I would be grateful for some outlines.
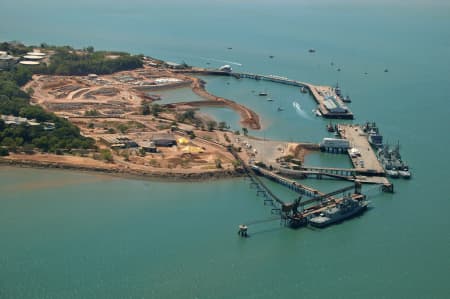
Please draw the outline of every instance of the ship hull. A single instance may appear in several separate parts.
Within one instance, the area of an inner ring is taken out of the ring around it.
[[[367,204],[362,204],[364,205],[359,206],[353,210],[335,217],[331,218],[328,220],[321,222],[317,222],[310,220],[309,223],[310,225],[315,227],[322,228],[329,226],[333,224],[338,223],[343,221],[354,217],[364,212],[367,208]]]

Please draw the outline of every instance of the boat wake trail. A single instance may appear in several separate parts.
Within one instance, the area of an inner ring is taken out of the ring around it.
[[[296,111],[297,113],[297,114],[306,119],[311,119],[307,113],[302,109],[300,104],[298,102],[294,101],[292,104],[292,105]]]
[[[229,64],[238,66],[242,66],[242,64],[238,62],[236,62],[225,60],[218,59],[212,58],[200,57],[198,58],[211,61],[220,62],[221,62]]]

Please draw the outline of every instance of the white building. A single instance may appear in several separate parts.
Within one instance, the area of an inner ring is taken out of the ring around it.
[[[0,69],[8,69],[11,67],[17,62],[17,58],[7,54],[8,53],[4,51],[0,51]]]

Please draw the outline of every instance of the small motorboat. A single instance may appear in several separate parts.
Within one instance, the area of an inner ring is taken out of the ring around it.
[[[278,112],[279,110],[279,112],[284,110],[280,105],[277,109]]]
[[[386,168],[386,173],[389,177],[394,178],[398,178],[399,176],[399,172],[394,168],[390,169],[391,170],[387,169]]]
[[[408,179],[411,177],[411,174],[409,170],[408,166],[404,166],[401,170],[400,168],[398,172],[399,174],[399,176],[403,178]]]
[[[343,102],[347,103],[351,103],[351,99],[350,96],[346,95],[348,96],[343,97],[342,100]]]
[[[335,132],[335,129],[331,122],[328,124],[327,123],[326,129],[327,127],[327,131],[331,133]]]

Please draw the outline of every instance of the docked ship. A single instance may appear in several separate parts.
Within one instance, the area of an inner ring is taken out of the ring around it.
[[[368,205],[368,201],[364,200],[358,201],[351,198],[345,198],[339,203],[335,206],[328,209],[316,216],[309,219],[309,222],[312,226],[322,228],[342,221],[353,217],[361,213],[366,210]]]
[[[352,102],[350,96],[348,95],[344,97],[342,97],[342,101],[346,103],[351,103]]]
[[[333,133],[335,132],[335,126],[332,126],[334,125],[330,122],[326,127],[328,132]]]
[[[378,127],[377,127],[375,122],[366,122],[363,127],[363,131],[368,134],[368,140],[371,145],[377,148],[378,148],[382,147],[383,143],[383,137],[380,133]]]
[[[402,160],[400,153],[400,145],[398,144],[392,148],[388,145],[385,145],[379,149],[378,154],[378,158],[385,170],[387,175],[390,177],[395,178],[401,177],[407,179],[411,178],[411,173],[408,164]]]
[[[399,172],[399,176],[403,178],[407,179],[411,178],[411,174],[409,170],[409,167],[406,165],[404,165],[403,168],[398,171]]]

